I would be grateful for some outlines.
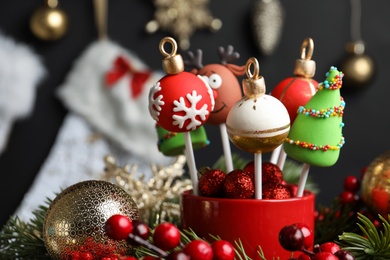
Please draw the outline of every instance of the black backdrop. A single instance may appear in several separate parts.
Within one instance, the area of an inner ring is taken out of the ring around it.
[[[2,0],[0,4],[0,28],[6,35],[31,46],[42,58],[49,74],[39,87],[33,113],[30,117],[15,124],[9,142],[8,148],[0,158],[0,219],[1,225],[13,213],[49,153],[67,111],[53,93],[72,67],[74,61],[90,43],[97,39],[91,0],[60,0],[60,7],[68,14],[70,23],[67,35],[61,40],[54,42],[44,42],[37,39],[31,34],[28,24],[30,16],[35,9],[43,4],[43,0],[26,1],[18,0],[8,1]],[[286,12],[286,20],[281,41],[273,55],[263,57],[253,43],[250,12],[255,1],[251,0],[232,1],[211,0],[210,6],[213,16],[222,20],[223,26],[219,32],[197,31],[191,39],[191,49],[201,48],[204,52],[204,64],[217,62],[218,58],[216,50],[218,46],[232,45],[242,55],[238,63],[244,64],[249,57],[253,56],[259,58],[261,73],[265,78],[268,92],[282,79],[292,75],[295,59],[300,57],[300,47],[304,38],[309,37],[313,38],[315,45],[313,58],[317,63],[317,71],[315,79],[322,81],[330,66],[337,65],[345,53],[344,46],[350,39],[350,2],[337,0],[318,1],[306,0],[281,0]],[[388,134],[390,129],[388,110],[390,91],[386,70],[390,69],[390,35],[387,28],[390,24],[388,13],[390,2],[383,0],[374,1],[362,0],[362,36],[366,43],[367,52],[376,60],[376,76],[373,83],[357,93],[348,93],[341,89],[346,102],[344,135],[347,140],[336,165],[328,168],[311,167],[310,174],[320,186],[321,192],[317,197],[317,203],[327,204],[342,191],[342,182],[345,176],[352,174],[359,176],[362,168],[388,149]],[[108,32],[111,39],[136,53],[153,69],[160,70],[162,57],[158,49],[159,40],[167,34],[162,31],[150,36],[144,32],[144,25],[152,19],[154,9],[152,1],[140,0],[111,0],[109,4]],[[198,165],[211,165],[221,154],[219,130],[212,126],[206,126],[212,145],[195,154]],[[250,159],[250,154],[241,153]],[[270,155],[264,154],[264,161]]]

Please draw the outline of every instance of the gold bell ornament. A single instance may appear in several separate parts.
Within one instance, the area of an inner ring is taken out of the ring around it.
[[[45,0],[45,5],[40,7],[34,11],[30,19],[30,27],[33,34],[38,38],[45,41],[53,41],[62,38],[67,31],[68,25],[68,18],[65,12],[58,7],[58,0]]]

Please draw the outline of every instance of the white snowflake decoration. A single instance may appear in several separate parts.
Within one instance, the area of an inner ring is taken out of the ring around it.
[[[207,109],[207,104],[205,104],[199,109],[196,108],[197,103],[202,99],[202,96],[197,94],[196,90],[193,90],[192,93],[187,93],[186,97],[190,103],[190,107],[187,107],[186,103],[183,97],[179,97],[179,101],[175,100],[174,103],[175,106],[173,110],[175,112],[181,112],[181,111],[185,112],[185,116],[175,115],[172,116],[173,120],[173,125],[177,125],[181,128],[183,128],[184,124],[188,119],[191,122],[187,125],[186,130],[195,130],[199,126],[203,124],[201,122],[206,120],[206,116],[210,113]],[[198,115],[202,121],[197,120]]]
[[[163,99],[163,95],[159,95],[155,98],[154,99],[154,95],[162,89],[160,85],[160,82],[158,82],[150,89],[149,96],[149,111],[151,115],[154,120],[159,121],[159,119],[160,111],[162,110],[162,106],[166,103],[161,99]]]

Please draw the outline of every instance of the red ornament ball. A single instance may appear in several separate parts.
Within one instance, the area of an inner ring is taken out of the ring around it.
[[[284,185],[280,184],[275,184],[277,185],[269,185],[263,186],[262,197],[264,199],[287,199],[291,198],[291,194],[289,188]]]
[[[231,198],[248,199],[253,197],[255,189],[254,185],[253,180],[248,173],[243,170],[235,170],[227,174],[227,175],[223,183],[223,187],[224,193],[226,197]]]
[[[132,225],[132,221],[126,216],[117,214],[112,216],[106,221],[105,226],[105,231],[108,237],[109,237],[115,240],[123,240],[127,238],[128,236],[132,231],[133,226]]]
[[[166,222],[159,224],[155,229],[155,230],[153,234],[153,239],[154,245],[158,247],[163,250],[171,250],[178,246],[180,243],[181,235],[180,237],[180,232],[176,226],[171,223],[167,222]]]
[[[161,127],[169,131],[176,132],[186,132],[194,130],[198,128],[206,122],[214,108],[214,101],[213,92],[209,85],[201,77],[188,72],[181,72],[180,74],[168,75],[162,78],[150,89],[149,98],[149,111],[151,115]]]
[[[315,93],[317,92],[318,82],[313,79],[295,76],[294,77],[290,77],[283,80],[275,87],[271,93],[271,95],[280,100],[284,105],[289,113],[291,125],[293,123],[297,115],[297,111],[300,106],[304,106]]]
[[[218,169],[210,169],[203,174],[199,180],[198,187],[199,187],[199,191],[202,196],[213,197],[221,197],[223,194],[223,183],[225,179],[226,175],[222,170]]]

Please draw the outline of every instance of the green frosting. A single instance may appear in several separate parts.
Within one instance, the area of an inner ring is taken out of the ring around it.
[[[158,136],[158,148],[160,152],[167,156],[176,156],[184,154],[185,146],[185,141],[183,133],[170,132],[161,127],[157,125],[156,127]],[[190,132],[192,144],[194,150],[207,146],[209,142],[204,126],[201,126],[195,130]]]
[[[340,95],[340,90],[342,83],[343,73],[338,71],[333,65],[327,74],[326,80],[318,85],[318,90],[314,96],[310,99],[304,107],[302,105],[298,110],[296,119],[291,127],[288,137],[284,143],[284,150],[288,156],[298,161],[314,166],[326,167],[334,165],[339,158],[340,150],[344,143],[344,139],[342,133],[343,124],[342,119],[345,103]]]

